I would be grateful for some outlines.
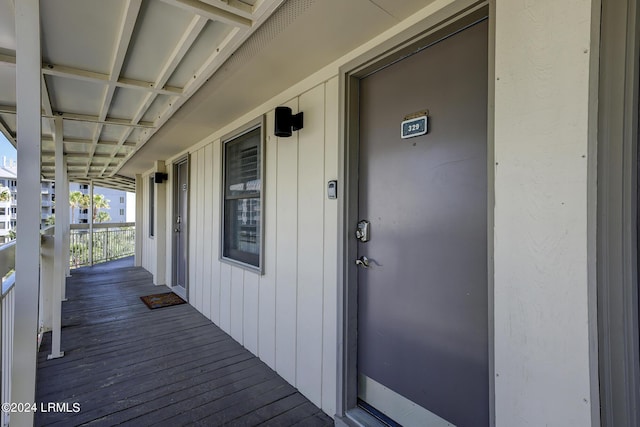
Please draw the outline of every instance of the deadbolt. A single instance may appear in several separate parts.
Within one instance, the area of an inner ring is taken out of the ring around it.
[[[358,222],[357,227],[355,234],[356,238],[362,242],[366,242],[370,240],[370,222],[366,220],[360,220],[362,221]]]

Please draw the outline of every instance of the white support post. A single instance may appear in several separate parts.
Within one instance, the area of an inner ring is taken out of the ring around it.
[[[48,356],[48,359],[53,359],[65,356],[61,350],[61,322],[62,300],[62,291],[64,287],[65,277],[65,267],[64,235],[65,225],[61,218],[55,223],[54,258],[54,272],[53,289],[51,302],[52,306],[52,347],[51,352]],[[65,180],[65,162],[63,150],[63,122],[61,118],[55,118],[55,136],[54,140],[55,146],[55,184],[56,188],[63,188]],[[68,264],[68,255],[65,262]]]
[[[59,201],[56,205],[56,224],[59,222],[62,227],[62,246],[63,256],[62,260],[63,276],[61,291],[61,300],[66,302],[66,277],[70,277],[70,206],[68,202],[69,198],[69,185],[67,161],[67,156],[63,154],[62,170],[63,168],[63,179],[60,185],[56,184],[56,193]]]
[[[17,178],[20,188],[20,197],[17,203],[17,209],[20,214],[17,219],[16,268],[14,343],[14,355],[12,366],[12,383],[11,402],[35,402],[39,287],[39,278],[41,203],[40,189],[41,135],[41,65],[39,0],[15,0],[16,53],[17,137],[18,141],[17,160],[18,167]],[[33,426],[34,417],[31,411],[11,413],[11,425],[20,426]]]
[[[94,190],[93,179],[90,182],[90,189],[89,198],[90,200],[88,216],[89,214],[89,266],[93,266],[94,262],[93,257],[93,242],[94,236],[93,223],[93,219],[94,199],[93,201],[94,194]]]
[[[166,202],[167,180],[160,184],[152,184],[156,186],[154,193],[155,195],[155,217],[156,227],[155,239],[156,245],[156,270],[154,276],[156,285],[166,285],[166,255],[167,251],[166,244]],[[156,172],[166,173],[165,161],[156,161]]]
[[[69,181],[67,163],[67,157],[65,154],[64,159],[64,182],[62,187],[60,190],[56,189],[58,199],[63,201],[60,203],[56,204],[56,216],[64,226],[64,242],[63,247],[65,248],[67,259],[65,263],[65,276],[70,278],[70,263],[69,259],[70,251],[70,206],[68,202],[69,198]],[[62,300],[66,302],[66,280],[62,290]]]
[[[142,248],[143,236],[142,232],[143,220],[143,180],[141,174],[136,174],[135,178],[136,182],[136,195],[135,202],[136,200],[135,213],[135,251],[134,264],[138,267],[142,266]]]

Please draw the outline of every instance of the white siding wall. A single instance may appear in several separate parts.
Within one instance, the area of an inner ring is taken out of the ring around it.
[[[143,219],[141,228],[143,245],[142,252],[142,267],[151,272],[154,276],[154,283],[156,283],[156,268],[157,262],[156,243],[156,239],[149,237],[149,230],[150,226],[149,219],[149,193],[150,189],[149,184],[150,175],[143,175],[142,179],[143,195],[140,199],[143,205]]]
[[[197,309],[268,364],[312,401],[333,416],[335,411],[337,344],[336,331],[338,215],[337,201],[326,199],[326,181],[337,178],[338,154],[337,77],[291,100],[287,105],[305,113],[305,128],[289,138],[273,137],[273,111],[267,112],[267,140],[265,146],[265,231],[264,276],[219,261],[221,184],[221,141],[217,140],[192,152],[190,161],[189,302]]]
[[[592,370],[596,339],[589,333],[594,311],[589,299],[588,256],[587,209],[590,57],[593,48],[590,1],[555,2],[550,0],[521,2],[495,1],[495,141],[495,208],[494,261],[495,405],[496,425],[597,425],[591,411],[597,411],[597,373]],[[444,10],[453,1],[437,0],[400,24],[244,116],[247,122],[266,113],[265,183],[264,272],[262,276],[219,261],[220,233],[221,142],[212,138],[230,130],[226,127],[191,149],[189,293],[190,303],[259,357],[330,415],[335,413],[337,342],[337,293],[338,204],[326,198],[326,181],[338,178],[338,128],[339,110],[338,67],[391,39],[410,26]],[[273,106],[281,104],[305,113],[305,128],[282,140],[273,136]],[[155,244],[143,223],[149,219],[144,215],[142,230],[144,234],[143,267],[155,272]],[[167,220],[167,254],[170,261],[173,218]],[[171,262],[166,263],[167,280],[171,279]],[[167,212],[171,212],[172,196],[166,202]],[[146,216],[148,198],[141,197]],[[144,179],[144,194],[148,192],[148,181]]]
[[[588,251],[587,218],[592,213],[587,209],[589,139],[590,55],[597,54],[597,41],[592,40],[592,3],[588,1],[561,2],[550,0],[519,2],[497,1],[495,74],[495,376],[496,426],[598,426],[598,401],[592,401],[592,390],[597,388],[597,372],[590,369],[590,358],[595,356],[593,349],[597,341],[590,333],[590,323],[595,321],[595,313],[589,299],[590,285],[587,274],[590,262]]]

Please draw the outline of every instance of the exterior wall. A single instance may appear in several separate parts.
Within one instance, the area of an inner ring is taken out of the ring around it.
[[[219,261],[221,189],[221,139],[216,140],[191,152],[190,165],[189,262],[189,301],[192,305],[265,362],[327,413],[333,415],[335,411],[337,336],[336,324],[337,302],[337,231],[338,201],[326,199],[326,182],[338,178],[338,127],[337,122],[338,78],[334,78],[285,103],[295,111],[303,111],[308,118],[303,129],[289,138],[278,138],[273,135],[273,110],[266,112],[265,176],[264,275],[259,274]],[[167,199],[167,212],[171,212],[171,201]],[[166,189],[173,188],[170,180]],[[171,277],[168,265],[167,278]]]
[[[150,175],[148,174],[142,176],[142,187],[144,196],[136,200],[143,205],[143,212],[142,225],[136,231],[142,233],[142,266],[150,272],[152,273],[154,284],[158,284],[157,279],[157,241],[155,237],[150,237],[149,208],[149,181]]]
[[[596,237],[587,233],[588,207],[590,84],[594,71],[590,69],[591,55],[597,55],[598,38],[592,39],[592,3],[588,1],[559,2],[555,1],[513,2],[505,0],[496,5],[495,86],[495,374],[496,426],[528,425],[581,426],[598,425],[598,401],[591,400],[597,387],[597,373],[591,366],[597,340],[591,333],[595,320],[595,306],[589,295],[595,287],[587,273],[590,264],[595,262],[587,252],[589,240]]]
[[[498,0],[492,5],[495,33],[491,70],[495,69],[495,85],[490,83],[490,99],[495,99],[495,115],[489,119],[496,133],[489,136],[490,152],[495,149],[494,181],[488,186],[495,191],[494,223],[492,276],[494,325],[495,416],[496,426],[531,425],[597,425],[597,375],[595,350],[593,284],[587,268],[593,260],[587,250],[592,235],[587,232],[588,206],[590,89],[592,55],[597,55],[597,36],[592,35],[592,2],[513,2]],[[342,349],[337,333],[339,277],[338,230],[341,214],[335,201],[326,199],[326,182],[339,177],[339,126],[341,97],[338,86],[339,67],[372,51],[432,15],[443,13],[454,1],[441,0],[431,4],[417,14],[226,126],[187,150],[190,155],[189,302],[275,370],[330,415],[334,415],[338,388],[336,370]],[[219,261],[221,177],[221,137],[263,114],[267,114],[265,160],[265,272],[262,276]],[[285,140],[273,136],[273,107],[284,104],[305,113],[305,128]],[[156,272],[156,242],[148,237],[148,180],[143,176],[143,195],[137,200],[143,207],[143,267]],[[172,162],[186,152],[167,160],[166,212],[172,212]],[[171,214],[166,222],[166,278],[171,283]]]

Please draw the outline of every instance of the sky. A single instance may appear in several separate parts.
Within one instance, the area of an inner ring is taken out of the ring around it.
[[[5,155],[9,159],[17,160],[16,150],[11,144],[5,137],[1,132],[0,135],[0,165],[2,165],[2,160]]]

